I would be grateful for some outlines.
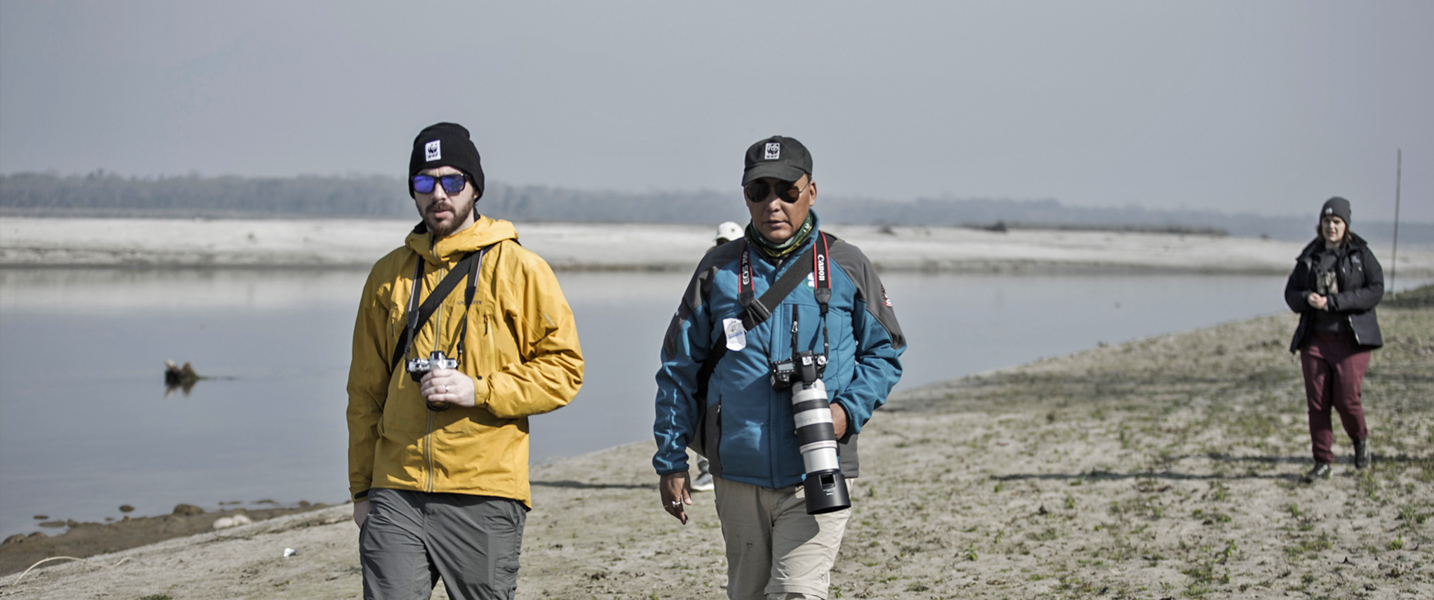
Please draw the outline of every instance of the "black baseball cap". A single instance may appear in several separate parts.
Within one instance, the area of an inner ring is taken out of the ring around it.
[[[745,166],[742,182],[743,187],[757,179],[768,177],[794,182],[800,179],[803,174],[810,175],[812,171],[812,158],[807,149],[796,139],[780,136],[773,136],[750,145],[745,157]]]

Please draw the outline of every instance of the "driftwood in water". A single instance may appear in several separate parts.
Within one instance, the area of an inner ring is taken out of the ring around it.
[[[185,396],[189,395],[196,382],[202,378],[194,370],[189,362],[185,362],[181,368],[171,360],[165,360],[166,369],[164,376],[166,387],[166,397],[170,396],[178,389],[182,389]]]

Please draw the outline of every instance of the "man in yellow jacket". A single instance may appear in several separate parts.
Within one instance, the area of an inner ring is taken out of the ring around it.
[[[581,386],[584,364],[571,311],[550,267],[540,257],[518,245],[515,226],[474,212],[485,183],[478,153],[462,125],[439,123],[424,129],[415,140],[409,168],[409,187],[422,221],[407,237],[404,245],[376,262],[366,282],[356,320],[348,385],[349,469],[355,521],[359,526],[365,598],[428,598],[440,575],[451,598],[511,598],[515,590],[522,533],[530,503],[528,417],[558,409],[572,400]]]

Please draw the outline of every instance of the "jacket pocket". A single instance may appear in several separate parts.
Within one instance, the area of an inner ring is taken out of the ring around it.
[[[720,423],[721,403],[720,398],[709,407],[705,397],[696,397],[697,409],[695,430],[689,441],[688,447],[701,456],[711,458],[710,454],[714,452],[717,446],[717,441],[720,437]]]
[[[394,305],[388,308],[388,326],[389,340],[392,340],[392,345],[396,347],[400,340],[406,327],[406,314],[403,307]],[[397,347],[395,351],[402,355],[406,349]],[[384,357],[388,360],[392,357]]]
[[[420,399],[405,398],[404,394],[389,398],[383,411],[380,426],[380,431],[385,437],[410,443],[427,433],[427,410]],[[410,380],[405,384],[417,385]],[[402,377],[409,377],[408,373],[402,373]]]
[[[715,476],[721,476],[722,470],[720,456],[720,445],[722,429],[722,404],[720,395],[712,406],[707,407],[699,423],[699,432],[703,439],[702,449],[706,452],[702,455],[709,459],[709,472]]]

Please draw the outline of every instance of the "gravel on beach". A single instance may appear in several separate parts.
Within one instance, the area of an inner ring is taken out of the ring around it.
[[[1298,479],[1311,464],[1299,365],[1286,350],[1295,316],[1281,314],[1112,345],[895,394],[863,432],[863,476],[855,484],[853,516],[832,579],[833,598],[1220,598],[1235,597],[1434,598],[1434,325],[1434,287],[1380,305],[1387,345],[1375,353],[1363,390],[1375,462],[1370,469],[1354,469],[1347,440],[1337,439],[1335,477],[1309,486]],[[518,598],[724,598],[725,570],[720,529],[709,495],[698,493],[686,527],[661,510],[650,461],[652,443],[645,441],[533,468],[534,505],[525,534]],[[346,598],[361,595],[356,535],[347,506],[336,506],[36,569],[14,586],[15,574],[0,578],[0,598]]]

